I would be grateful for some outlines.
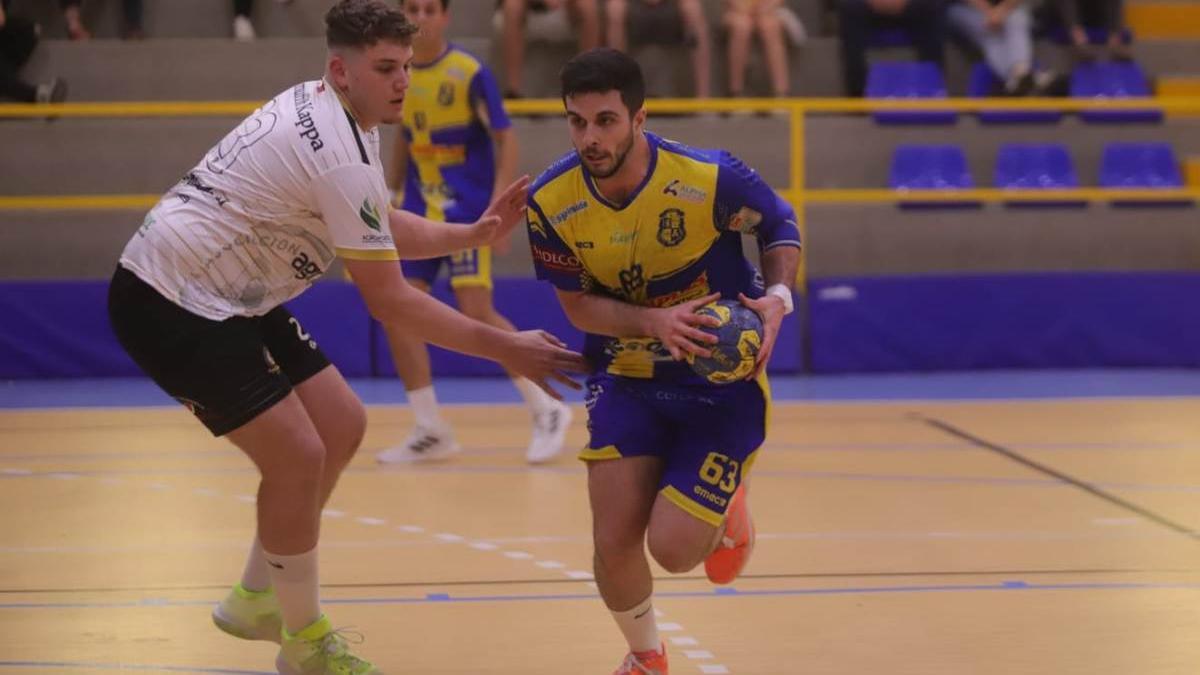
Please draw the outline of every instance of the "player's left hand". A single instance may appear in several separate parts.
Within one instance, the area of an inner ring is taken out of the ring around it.
[[[477,230],[480,246],[489,245],[498,253],[505,254],[511,247],[511,235],[516,226],[525,222],[526,202],[531,178],[527,175],[519,178],[496,197],[474,226]]]
[[[752,380],[758,377],[769,360],[785,314],[785,307],[784,302],[781,298],[769,294],[757,299],[753,299],[739,293],[739,299],[743,305],[755,311],[761,319],[763,324],[763,340],[758,355],[755,367],[751,374],[747,376],[746,380]]]

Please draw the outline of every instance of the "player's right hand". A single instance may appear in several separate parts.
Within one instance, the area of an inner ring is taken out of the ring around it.
[[[590,372],[589,364],[581,354],[568,349],[560,339],[543,330],[529,330],[509,334],[511,338],[498,362],[512,373],[527,378],[557,400],[562,400],[562,396],[555,390],[551,383],[555,381],[578,391],[583,386],[569,377],[568,373],[586,374]]]
[[[518,224],[524,224],[528,191],[532,179],[526,174],[518,179],[497,196],[474,225],[479,246],[491,246],[499,253],[503,254],[510,248],[512,232]]]
[[[653,310],[651,329],[652,336],[660,340],[675,360],[682,360],[689,354],[705,358],[711,356],[711,351],[704,345],[712,345],[718,342],[717,337],[698,328],[703,325],[719,328],[720,322],[715,317],[697,314],[698,309],[721,298],[721,293],[715,293],[704,297],[669,307]]]

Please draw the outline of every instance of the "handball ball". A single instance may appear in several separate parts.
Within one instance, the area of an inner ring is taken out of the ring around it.
[[[717,337],[719,342],[711,346],[711,357],[703,357],[689,354],[687,360],[695,372],[714,384],[726,384],[745,379],[754,369],[763,338],[763,327],[759,314],[735,300],[721,300],[699,308],[696,313],[717,318],[720,323],[717,327],[699,326],[700,329]]]

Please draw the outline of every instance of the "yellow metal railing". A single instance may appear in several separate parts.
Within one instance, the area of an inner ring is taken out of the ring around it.
[[[1200,186],[1193,184],[1181,189],[1138,189],[1008,190],[992,189],[899,191],[887,189],[807,189],[806,184],[806,148],[805,125],[808,114],[857,114],[873,112],[951,111],[967,113],[985,111],[1057,111],[1061,112],[1151,110],[1167,113],[1200,113],[1200,96],[1180,96],[1137,99],[924,99],[878,100],[828,98],[786,99],[654,99],[646,102],[649,113],[697,113],[760,112],[784,115],[789,123],[789,181],[779,192],[795,207],[802,235],[806,234],[805,207],[810,204],[935,202],[960,203],[1103,201],[1126,201],[1200,200]],[[239,117],[250,113],[262,103],[238,101],[210,102],[105,102],[50,104],[0,104],[0,118],[107,117],[187,117],[210,116]],[[0,196],[0,210],[143,209],[153,206],[159,195],[36,195],[28,196]],[[555,99],[506,101],[506,108],[512,116],[562,114],[562,102]]]

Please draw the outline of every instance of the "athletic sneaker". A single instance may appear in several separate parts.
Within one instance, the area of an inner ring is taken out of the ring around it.
[[[381,671],[377,670],[372,664],[353,655],[349,651],[345,636],[332,628],[328,618],[322,615],[318,620],[295,635],[284,632],[280,651],[276,660],[277,671],[282,675],[381,675]]]
[[[564,443],[566,433],[572,418],[572,411],[569,406],[559,401],[551,399],[550,406],[547,410],[534,414],[534,420],[532,437],[526,453],[526,458],[529,463],[536,464],[548,462],[561,453]]]
[[[705,561],[705,570],[708,577],[714,584],[728,584],[735,580],[747,563],[753,550],[755,539],[755,528],[748,508],[745,481],[735,491],[726,515],[726,529],[721,541]]]
[[[417,425],[412,431],[409,436],[401,445],[386,449],[375,455],[379,463],[400,463],[427,462],[444,460],[462,451],[462,447],[456,442],[449,426],[425,426]]]
[[[273,590],[269,589],[261,592],[247,591],[239,582],[230,592],[212,611],[213,622],[221,630],[236,637],[249,640],[262,640],[280,643],[282,623],[279,605]]]
[[[613,675],[668,675],[668,662],[665,644],[661,644],[659,650],[654,650],[642,652],[632,652],[628,654],[623,662]]]

